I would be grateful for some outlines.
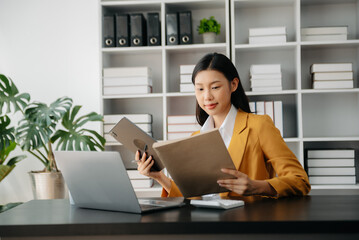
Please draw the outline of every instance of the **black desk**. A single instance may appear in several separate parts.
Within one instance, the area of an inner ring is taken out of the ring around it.
[[[149,240],[153,239],[167,238],[178,239],[188,237],[198,239],[229,239],[241,237],[248,239],[288,239],[292,240],[299,239],[326,239],[359,239],[359,196],[316,196],[297,198],[270,199],[266,198],[248,198],[244,207],[227,210],[201,209],[188,205],[180,208],[149,213],[143,215],[105,211],[82,209],[70,206],[67,200],[38,200],[30,201],[0,214],[0,239],[2,240],[13,237],[32,237],[28,239],[39,239],[39,237],[46,237],[46,239],[60,239],[60,237],[78,239],[116,239],[143,239]]]

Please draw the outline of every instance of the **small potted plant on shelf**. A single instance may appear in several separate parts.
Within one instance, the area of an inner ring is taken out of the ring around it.
[[[33,171],[29,173],[32,180],[33,191],[35,199],[63,198],[67,196],[67,192],[61,172],[57,167],[53,151],[53,144],[57,144],[57,150],[83,150],[87,151],[104,150],[105,139],[95,131],[83,128],[86,123],[97,121],[103,121],[103,116],[93,112],[76,118],[81,106],[72,106],[72,99],[67,97],[59,98],[49,105],[39,102],[26,103],[20,111],[22,112],[22,117],[15,130],[15,142],[20,146],[23,151],[27,151],[38,159],[44,165],[44,169],[40,171]],[[19,103],[21,99],[16,99],[5,97],[0,100],[0,106],[3,106],[3,102],[15,105]],[[15,86],[11,80],[2,76],[0,85],[10,85]],[[5,88],[5,96],[13,96],[17,94],[12,91],[17,87]],[[10,139],[0,139],[0,145]],[[56,129],[61,121],[62,129]]]
[[[215,19],[214,16],[212,16],[208,19],[204,18],[201,20],[200,19],[200,24],[197,29],[199,33],[199,34],[203,34],[203,39],[204,43],[214,43],[215,41],[216,35],[220,34],[220,30],[221,26]]]

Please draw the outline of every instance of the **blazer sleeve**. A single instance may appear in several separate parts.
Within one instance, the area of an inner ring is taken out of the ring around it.
[[[171,188],[169,192],[167,192],[163,187],[162,190],[161,197],[181,197],[183,196],[176,184],[175,184],[173,180],[171,180]]]
[[[267,163],[271,165],[275,171],[277,175],[276,177],[266,180],[277,192],[277,197],[297,195],[307,195],[311,188],[307,174],[296,157],[288,147],[284,141],[280,133],[269,116],[265,115],[260,125],[258,134],[259,138],[259,141]]]

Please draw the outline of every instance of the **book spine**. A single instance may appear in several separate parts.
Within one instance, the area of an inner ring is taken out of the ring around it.
[[[344,80],[340,81],[334,80],[330,80],[332,81],[313,81],[313,89],[342,89],[353,88],[354,86],[354,81],[352,80]]]
[[[286,33],[286,27],[284,26],[280,26],[282,27],[278,27],[260,28],[249,28],[249,36],[262,36],[279,35],[285,35]]]
[[[279,64],[268,64],[264,65],[251,65],[250,69],[250,73],[251,75],[260,74],[280,74],[281,72],[281,65]]]
[[[115,86],[136,86],[147,85],[152,86],[152,79],[145,77],[125,77],[123,78],[104,78],[103,81],[103,85],[104,87]]]
[[[252,113],[256,113],[256,103],[254,102],[249,102],[249,106]]]
[[[353,167],[345,167],[337,168],[339,167],[324,168],[320,167],[316,168],[310,167],[308,169],[308,174],[311,176],[329,176],[327,175],[336,176],[354,176],[355,174],[355,168]]]
[[[250,79],[253,80],[269,80],[282,79],[282,74],[280,73],[276,73],[274,74],[255,74],[250,76]]]
[[[274,123],[274,112],[273,101],[265,101],[265,114],[269,116],[270,118],[271,116],[271,118]]]
[[[354,176],[309,176],[309,180],[310,184],[327,184],[356,184],[356,177]]]
[[[265,110],[264,101],[257,101],[256,104],[256,111],[257,115],[263,115],[265,114]]]
[[[137,94],[142,94],[151,93],[152,91],[152,87],[150,86],[123,86],[121,87],[104,87],[103,90],[104,95],[120,95]]]
[[[355,156],[355,150],[351,149],[345,150],[333,149],[330,149],[326,150],[308,150],[308,158],[349,158],[354,158]]]
[[[352,72],[353,70],[352,63],[330,63],[326,64],[316,63],[311,65],[311,73],[322,72]]]
[[[251,87],[280,87],[282,86],[281,79],[266,79],[262,80],[251,80]]]
[[[348,32],[348,27],[346,26],[342,26],[344,27],[318,27],[302,28],[301,31],[301,35],[319,35],[341,34],[345,34],[345,36]]]
[[[194,115],[176,115],[174,116],[168,116],[168,124],[195,124],[197,123],[196,116]]]
[[[114,114],[110,115],[104,115],[104,123],[107,124],[115,124],[120,121],[123,117],[125,117],[134,123],[152,123],[152,115],[148,114]]]
[[[347,39],[347,35],[341,34],[339,35],[302,35],[301,38],[302,41],[346,41]]]
[[[180,65],[180,74],[192,74],[195,67],[195,65]]]
[[[194,132],[200,130],[201,126],[197,124],[174,124],[172,125],[168,125],[168,132]]]
[[[136,189],[141,188],[151,188],[153,185],[153,179],[137,179],[135,180],[130,180],[133,187],[134,188]]]
[[[338,72],[322,73],[318,73],[318,72],[313,74],[313,80],[316,81],[321,81],[338,80],[353,80],[353,72]]]
[[[338,158],[336,159],[307,159],[307,166],[310,167],[354,167],[355,162],[354,158],[350,159],[344,159]]]
[[[252,87],[252,91],[255,92],[265,92],[278,91],[282,91],[282,87],[280,86],[271,86],[269,87]]]
[[[273,106],[274,104],[274,121],[275,125],[279,130],[282,136],[283,136],[283,110],[282,101],[274,101]]]
[[[103,76],[106,77],[147,77],[151,76],[151,69],[148,67],[122,67],[120,68],[104,68],[103,71]]]
[[[287,42],[286,35],[277,35],[275,36],[250,36],[249,39],[249,44],[254,44],[277,43],[283,43]]]

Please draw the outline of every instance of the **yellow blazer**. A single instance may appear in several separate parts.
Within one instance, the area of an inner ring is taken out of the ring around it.
[[[228,149],[229,152],[236,169],[248,175],[249,178],[255,180],[265,180],[277,191],[277,197],[299,195],[305,195],[311,190],[307,174],[295,156],[288,147],[284,141],[279,131],[275,126],[271,118],[267,115],[256,115],[238,110],[236,117],[233,134]],[[170,191],[162,190],[162,197],[177,197],[182,195],[175,183],[171,180],[172,183]],[[227,193],[221,193],[221,197],[230,196],[239,196],[233,192]],[[197,130],[193,135],[200,133]]]

